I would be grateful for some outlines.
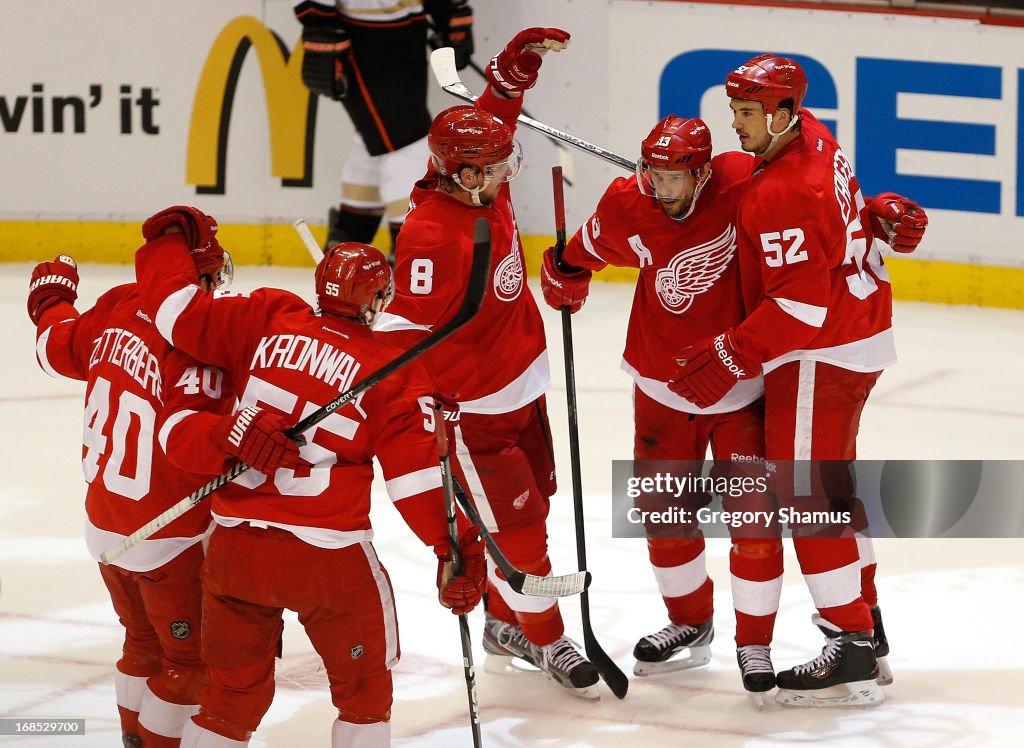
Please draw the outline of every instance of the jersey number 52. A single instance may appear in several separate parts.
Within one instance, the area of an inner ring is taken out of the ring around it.
[[[804,231],[800,228],[792,228],[779,232],[762,233],[760,237],[763,251],[765,255],[765,264],[769,267],[777,268],[786,264],[790,265],[808,260],[807,250],[802,248],[804,241]]]

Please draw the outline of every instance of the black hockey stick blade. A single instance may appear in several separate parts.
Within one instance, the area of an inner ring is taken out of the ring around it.
[[[453,475],[454,494],[459,504],[470,521],[479,527],[481,535],[492,558],[514,591],[526,595],[544,597],[565,597],[584,593],[593,578],[587,570],[559,576],[540,576],[529,574],[514,567],[504,554],[483,522],[478,511]]]
[[[355,384],[350,389],[300,421],[286,433],[293,438],[322,420],[439,343],[471,320],[480,308],[488,285],[491,253],[490,240],[490,226],[485,218],[478,218],[474,225],[474,247],[468,283],[460,307],[449,320],[411,348]],[[212,480],[100,555],[101,563],[108,564],[128,550],[168,525],[214,492],[250,469],[248,465],[240,462],[234,464],[229,472]]]
[[[632,172],[636,170],[636,162],[570,134],[559,130],[524,114],[519,114],[518,121],[523,125]],[[450,94],[469,102],[473,102],[478,98],[461,80],[455,64],[454,51],[449,47],[443,47],[432,51],[430,58],[431,68],[436,80],[443,89]],[[563,159],[562,165],[564,170],[566,165]]]

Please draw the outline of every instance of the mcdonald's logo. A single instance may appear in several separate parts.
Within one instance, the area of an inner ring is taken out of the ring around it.
[[[310,187],[312,183],[312,165],[316,115],[316,97],[311,95],[301,80],[302,55],[299,42],[290,54],[280,37],[252,16],[240,16],[227,24],[213,43],[203,67],[193,103],[186,160],[186,183],[196,186],[196,194],[224,194],[229,131],[232,108],[241,69],[250,49],[254,49],[259,63],[265,94],[269,128],[271,174],[282,180],[282,186]]]

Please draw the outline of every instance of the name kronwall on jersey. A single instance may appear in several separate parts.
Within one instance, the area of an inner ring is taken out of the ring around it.
[[[95,341],[89,361],[89,369],[101,363],[109,363],[120,368],[147,390],[157,399],[161,399],[161,377],[159,361],[155,355],[151,353],[146,343],[132,332],[121,328],[106,328]]]
[[[304,335],[282,334],[274,334],[260,339],[250,366],[251,370],[271,368],[279,368],[302,371],[342,391],[349,389],[360,367],[359,362],[349,354],[325,342]]]

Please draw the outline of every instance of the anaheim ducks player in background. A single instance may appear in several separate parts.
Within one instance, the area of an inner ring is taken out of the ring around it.
[[[311,93],[342,103],[355,129],[341,173],[341,204],[329,210],[327,247],[342,242],[372,242],[383,215],[391,233],[392,246],[407,212],[409,186],[418,178],[427,155],[426,136],[432,119],[427,107],[427,54],[428,28],[433,28],[434,44],[453,47],[458,70],[468,65],[473,52],[472,11],[466,0],[293,0],[294,13],[302,25],[302,80]]]
[[[477,528],[462,523],[463,576],[442,573],[450,556],[430,382],[419,363],[411,362],[305,432],[299,447],[282,430],[320,408],[403,352],[374,336],[371,327],[392,296],[392,274],[383,254],[366,244],[346,243],[330,248],[316,269],[315,284],[320,314],[291,292],[269,288],[224,295],[201,295],[187,271],[190,248],[203,245],[206,216],[192,208],[176,207],[158,214],[173,230],[150,240],[136,255],[136,267],[145,307],[163,335],[179,347],[230,372],[238,386],[238,408],[228,433],[245,462],[259,466],[267,455],[277,456],[278,469],[246,473],[211,496],[216,527],[211,537],[203,577],[204,655],[209,668],[197,715],[186,725],[181,744],[186,748],[235,748],[246,745],[271,703],[274,690],[274,657],[285,607],[295,611],[325,666],[337,717],[332,726],[332,745],[383,748],[390,744],[391,672],[400,655],[395,607],[389,579],[374,550],[369,514],[374,455],[379,460],[389,495],[406,523],[437,557],[440,600],[458,614],[470,611],[480,600],[485,566]],[[171,403],[167,423],[184,417],[181,427],[202,444],[213,424],[201,414],[175,413]],[[185,466],[203,457],[194,451],[171,449],[168,456]]]
[[[87,484],[85,540],[90,553],[98,562],[101,554],[207,482],[224,463],[186,473],[169,462],[161,449],[168,438],[177,439],[181,433],[161,434],[157,420],[165,399],[180,397],[188,408],[216,408],[232,391],[219,370],[200,365],[167,345],[142,308],[136,283],[120,285],[102,294],[93,307],[79,314],[75,307],[79,277],[75,260],[62,254],[52,262],[41,263],[33,270],[28,305],[29,315],[37,329],[37,361],[47,374],[86,382],[82,464]],[[209,507],[205,504],[195,508],[99,570],[125,634],[122,656],[116,664],[114,684],[124,746],[177,747],[184,725],[197,705],[206,667],[201,658],[201,591],[199,573],[204,558],[202,542],[212,528]],[[207,239],[183,266],[182,273],[205,290],[226,285],[231,278],[231,262],[215,238],[216,225],[210,225]],[[142,232],[147,236],[155,225],[147,223]]]
[[[546,523],[550,497],[556,489],[552,447],[544,394],[551,382],[542,319],[526,281],[525,264],[508,183],[518,173],[521,155],[514,133],[524,91],[535,85],[542,58],[537,50],[560,49],[568,42],[569,34],[554,28],[530,28],[518,33],[488,65],[489,86],[474,106],[454,106],[435,117],[427,138],[432,157],[425,177],[414,186],[410,212],[398,239],[396,261],[396,298],[379,328],[409,344],[449,318],[458,307],[466,286],[473,246],[473,226],[477,217],[487,217],[492,235],[491,282],[479,313],[472,321],[425,355],[423,360],[438,387],[459,404],[460,422],[448,421],[454,471],[510,562],[531,574],[550,574]],[[566,636],[556,600],[516,594],[493,564],[489,564],[484,643],[491,669],[515,657],[527,661],[578,696],[596,697],[597,671]]]
[[[767,53],[754,58],[727,75],[726,89],[742,149],[760,157],[737,216],[737,238],[745,314],[740,324],[725,323],[679,352],[673,389],[704,408],[716,405],[740,382],[763,376],[765,390],[766,458],[772,462],[797,468],[777,474],[775,485],[781,507],[792,502],[854,500],[854,487],[835,480],[847,475],[846,462],[856,459],[856,441],[862,409],[882,369],[896,361],[892,330],[892,293],[880,250],[886,240],[898,251],[912,251],[922,238],[928,218],[917,203],[887,192],[866,202],[849,161],[828,129],[801,106],[808,80],[797,62]],[[792,706],[871,705],[885,700],[877,683],[891,682],[891,674],[875,660],[888,652],[875,591],[873,550],[868,538],[816,537],[816,527],[793,526],[794,546],[817,612],[813,619],[828,639],[819,658],[778,674],[779,702]],[[819,478],[831,490],[815,493]]]

